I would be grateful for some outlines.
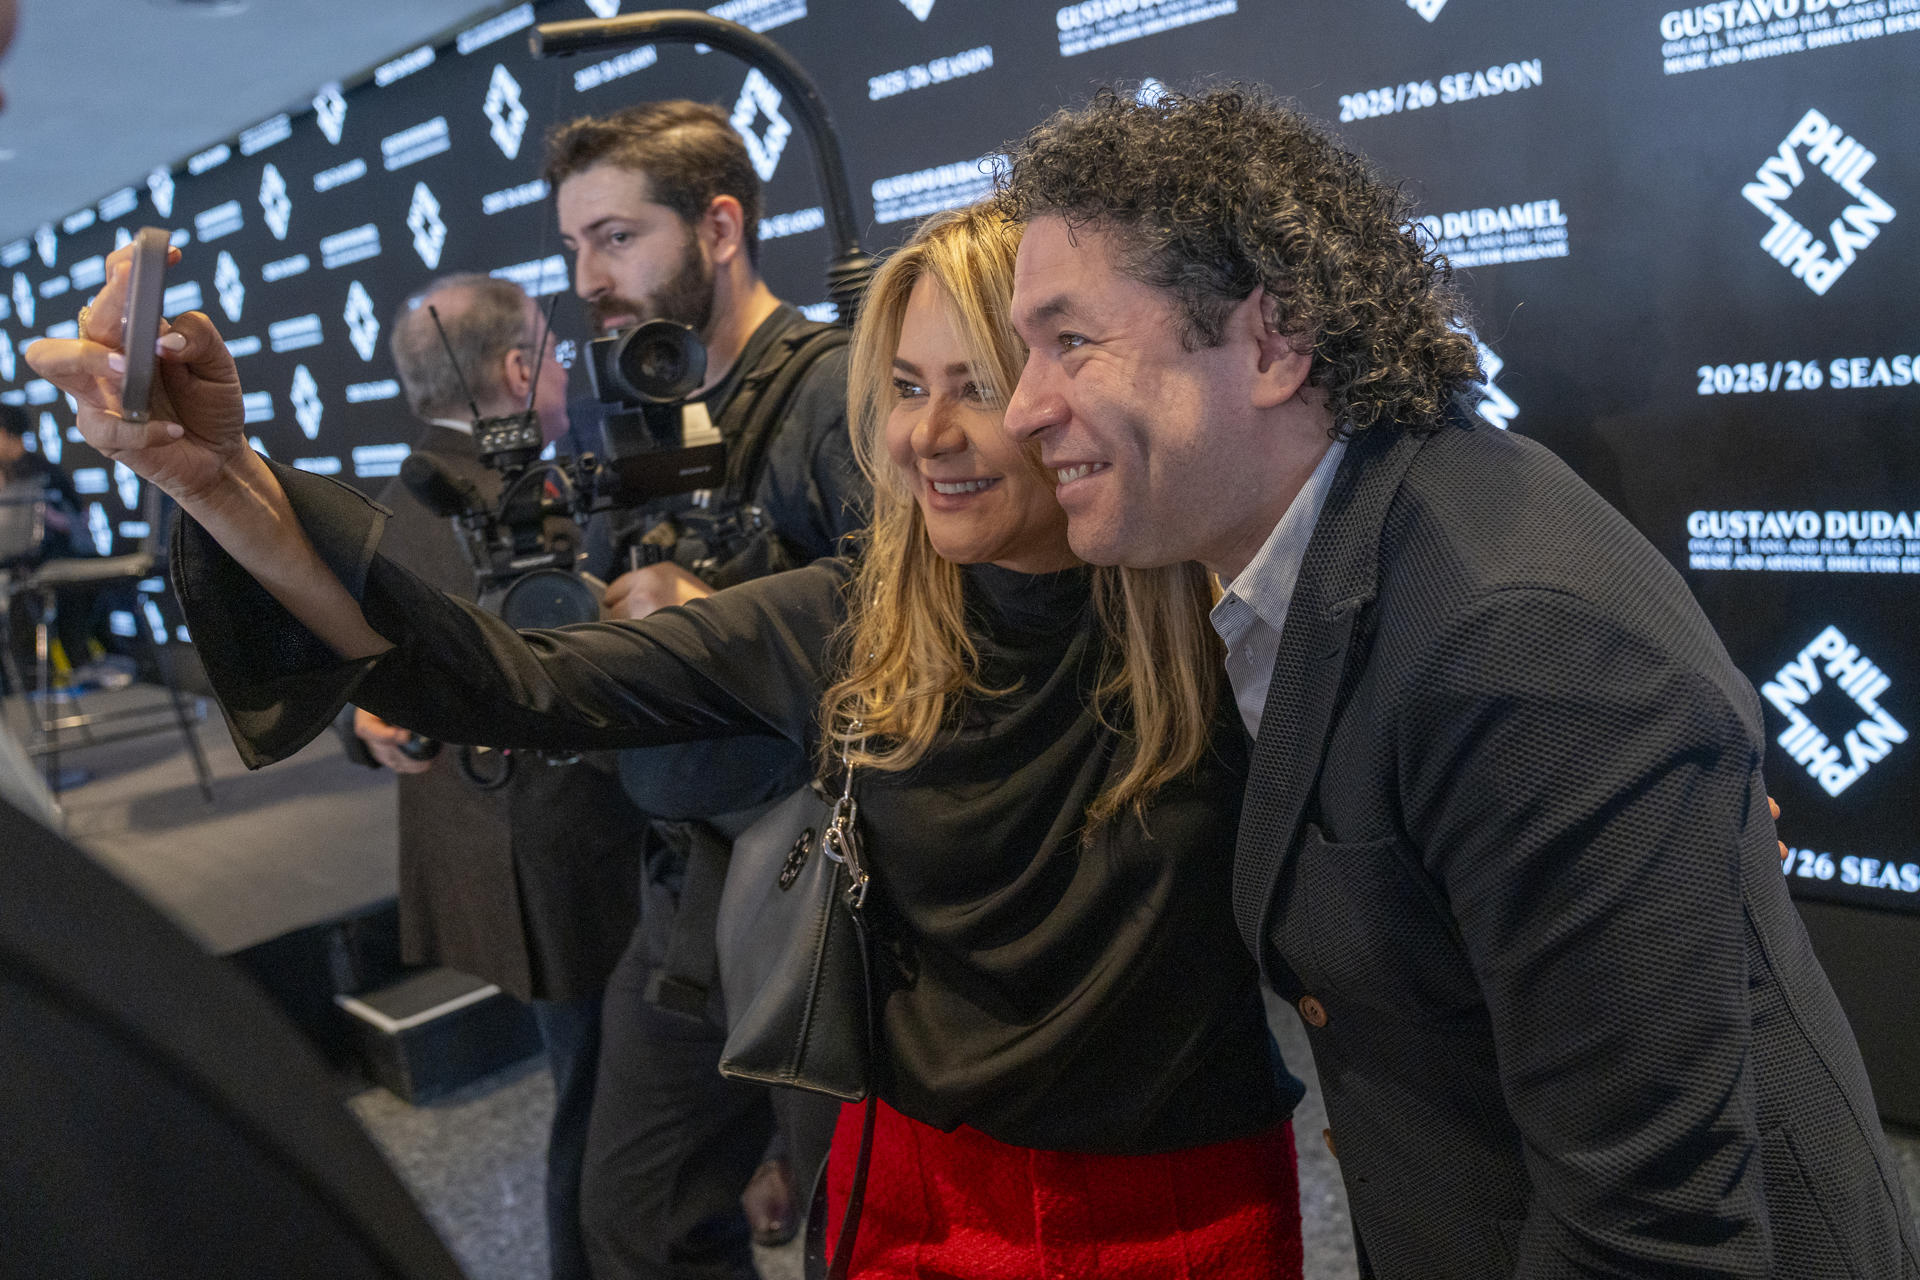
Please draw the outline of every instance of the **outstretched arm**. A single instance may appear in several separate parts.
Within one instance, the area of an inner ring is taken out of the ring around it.
[[[233,359],[211,321],[201,312],[189,312],[162,326],[149,420],[138,424],[122,419],[119,388],[126,361],[121,338],[133,247],[126,246],[109,256],[107,283],[82,315],[82,329],[75,339],[44,339],[27,347],[28,365],[78,401],[77,422],[84,439],[105,457],[124,464],[168,494],[297,619],[343,659],[372,657],[391,647],[366,621],[357,602],[313,549],[276,477],[246,441],[241,390]]]

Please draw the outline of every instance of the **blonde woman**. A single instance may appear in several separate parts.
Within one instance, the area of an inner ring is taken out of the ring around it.
[[[109,325],[94,321],[81,341],[35,347],[34,366],[83,399],[83,429],[98,446],[173,492],[193,518],[176,557],[178,588],[243,755],[258,764],[297,750],[346,699],[444,740],[565,749],[619,747],[771,731],[806,745],[831,769],[849,738],[874,888],[868,903],[882,954],[881,1112],[852,1272],[866,1276],[1274,1277],[1300,1274],[1299,1221],[1289,1114],[1301,1088],[1280,1065],[1264,1023],[1255,973],[1230,919],[1229,868],[1245,763],[1244,733],[1217,693],[1205,581],[1196,569],[1090,570],[1072,556],[1049,476],[1001,430],[1002,407],[1025,357],[1007,322],[1017,230],[983,208],[934,218],[877,275],[856,334],[850,371],[857,451],[875,486],[875,520],[862,556],[768,577],[644,620],[523,633],[428,589],[374,553],[380,517],[350,490],[260,461],[246,446],[232,364],[204,316],[181,317],[153,425],[111,417]],[[853,1129],[843,1119],[828,1177],[831,1239],[847,1194]],[[117,266],[96,310],[116,306]]]

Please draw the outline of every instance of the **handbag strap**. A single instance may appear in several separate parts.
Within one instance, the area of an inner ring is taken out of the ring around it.
[[[862,1211],[877,1116],[877,1096],[870,1078],[862,1122],[861,1137],[843,1219],[827,1271],[827,1280],[848,1280]],[[875,1062],[880,1042],[868,931],[863,910],[869,872],[854,856],[846,859],[851,882],[847,900],[860,955],[869,1064]],[[843,792],[833,810],[833,822],[851,824],[858,814],[852,796],[853,770],[850,758],[854,735],[863,725],[855,720],[843,740],[842,759],[844,774]]]

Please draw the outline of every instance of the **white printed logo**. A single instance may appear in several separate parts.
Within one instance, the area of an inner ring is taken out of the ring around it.
[[[901,0],[902,4],[920,21],[925,22],[937,0]]]
[[[123,462],[115,461],[113,473],[117,490],[123,505],[128,511],[137,511],[139,507],[140,480],[137,474]]]
[[[1757,172],[1755,180],[1742,188],[1742,195],[1775,224],[1761,240],[1761,247],[1817,295],[1823,295],[1897,214],[1894,208],[1860,181],[1876,162],[1877,156],[1818,111],[1810,109]],[[1780,206],[1804,181],[1808,167],[1816,166],[1853,200],[1827,227],[1835,256],[1828,258],[1829,245]],[[1804,163],[1798,148],[1805,145]]]
[[[782,96],[757,68],[749,72],[731,115],[731,125],[742,138],[755,171],[763,182],[771,181],[793,128],[780,112]],[[764,131],[755,130],[754,125],[761,116],[767,121]]]
[[[342,137],[347,106],[338,84],[330,84],[321,88],[312,103],[316,113],[317,124],[330,143],[337,145]]]
[[[414,189],[406,223],[413,236],[413,245],[425,265],[430,269],[437,269],[445,245],[447,229],[440,216],[441,206],[424,182],[419,182]]]
[[[42,454],[50,463],[58,465],[62,459],[63,442],[60,430],[53,414],[49,411],[43,411],[40,417],[38,433]]]
[[[1776,741],[1831,796],[1838,796],[1890,752],[1892,746],[1907,741],[1908,731],[1890,716],[1877,702],[1891,685],[1891,679],[1833,626],[1828,626],[1770,681],[1762,685],[1761,693],[1789,722]],[[1822,671],[1866,715],[1835,744],[1801,709],[1822,686]]]
[[[268,163],[263,167],[259,192],[259,200],[266,224],[276,239],[285,240],[289,226],[291,206],[285,181],[275,165]]]
[[[502,64],[496,63],[482,109],[491,124],[490,135],[508,159],[517,157],[528,119],[528,113],[522,102],[520,85]]]
[[[23,326],[30,328],[35,324],[36,300],[30,282],[21,273],[15,273],[12,285],[12,297],[16,314]]]
[[[230,321],[236,323],[241,319],[243,305],[246,292],[241,272],[230,253],[224,250],[218,256],[214,278],[214,284],[222,309]]]
[[[601,19],[611,19],[619,13],[621,0],[585,0],[588,8]]]
[[[148,175],[146,182],[156,211],[162,218],[170,218],[172,213],[175,189],[175,185],[169,170],[162,168],[157,168]]]
[[[1408,6],[1430,23],[1436,19],[1446,4],[1448,0],[1407,0]]]
[[[110,555],[112,549],[113,535],[112,522],[101,502],[90,503],[88,518],[88,530],[97,554],[102,557]]]
[[[17,366],[15,350],[9,334],[4,330],[0,330],[0,381],[12,382],[16,376]]]
[[[57,254],[57,238],[51,224],[43,223],[34,234],[34,239],[39,255],[45,266],[50,267],[55,265]]]
[[[1515,402],[1494,384],[1505,362],[1489,347],[1476,339],[1476,344],[1485,380],[1477,385],[1481,398],[1475,407],[1479,415],[1492,425],[1505,430],[1519,411]]]
[[[300,364],[295,367],[289,398],[293,406],[296,420],[304,435],[310,440],[316,438],[323,412],[323,405],[319,398],[317,384],[306,365]]]
[[[346,306],[343,317],[347,325],[351,344],[363,361],[370,361],[373,357],[381,328],[369,294],[358,280],[354,280],[349,287]]]
[[[1142,81],[1134,96],[1136,103],[1149,107],[1157,105],[1170,96],[1170,90],[1160,79],[1149,77]]]

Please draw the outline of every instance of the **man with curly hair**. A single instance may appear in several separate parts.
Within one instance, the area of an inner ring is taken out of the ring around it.
[[[1311,124],[1255,90],[1231,88],[1143,103],[1109,92],[1040,126],[1015,151],[1001,198],[1027,224],[1014,293],[1015,322],[1032,350],[1006,420],[1056,475],[1074,550],[1092,562],[1145,567],[1197,558],[1227,586],[1214,617],[1239,709],[1256,742],[1234,869],[1238,924],[1271,986],[1295,1006],[1314,1048],[1365,1276],[1444,1280],[1507,1276],[1920,1276],[1920,1247],[1851,1033],[1786,895],[1760,768],[1766,739],[1757,699],[1671,566],[1617,513],[1542,447],[1474,420],[1461,406],[1480,374],[1445,264],[1415,229],[1405,196]]]

